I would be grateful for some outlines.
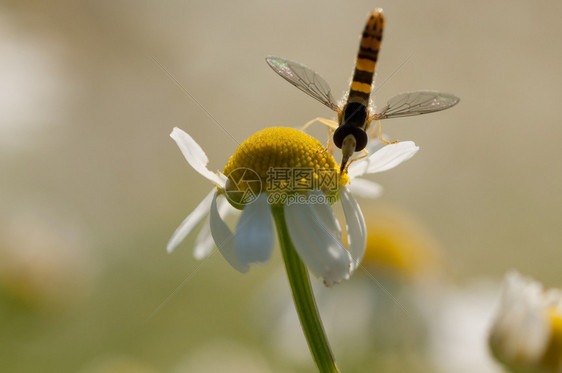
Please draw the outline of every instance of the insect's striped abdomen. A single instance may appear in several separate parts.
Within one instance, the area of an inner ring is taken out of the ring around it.
[[[368,106],[370,92],[379,51],[381,44],[384,25],[385,21],[382,9],[378,9],[370,13],[362,36],[351,86],[347,102],[358,102]]]

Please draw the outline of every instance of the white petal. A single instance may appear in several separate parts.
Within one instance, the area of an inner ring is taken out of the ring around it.
[[[490,344],[500,357],[508,361],[535,362],[543,356],[550,339],[550,326],[546,317],[543,288],[541,284],[530,278],[513,271],[507,274],[502,287],[502,295],[497,314],[490,333]]]
[[[224,217],[225,218],[228,216],[234,215],[235,216],[239,215],[241,211],[233,207],[230,203],[227,198],[222,198],[217,200],[218,212],[219,210],[220,215]]]
[[[365,179],[355,178],[350,182],[349,187],[350,190],[354,195],[366,198],[370,198],[373,199],[378,197],[382,194],[383,190],[382,186],[379,184]]]
[[[214,246],[214,242],[210,230],[210,223],[209,219],[206,219],[195,241],[194,246],[193,255],[196,260],[201,260],[211,255],[213,251]]]
[[[213,196],[216,192],[215,187],[200,203],[184,220],[176,230],[173,234],[169,241],[167,245],[167,252],[170,253],[177,247],[193,229],[209,212],[209,210]]]
[[[170,135],[174,139],[188,163],[200,174],[221,188],[224,188],[225,184],[224,180],[218,175],[207,169],[208,159],[204,151],[191,136],[179,128],[175,127]]]
[[[234,243],[235,251],[238,258],[242,263],[248,264],[265,262],[270,259],[273,248],[274,242],[273,221],[270,207],[266,193],[262,193],[258,195],[257,199],[245,206],[236,228]]]
[[[350,273],[353,273],[362,261],[365,252],[367,237],[367,233],[365,221],[361,210],[358,204],[345,185],[344,187],[340,189],[340,198],[346,219],[346,223],[348,239],[348,249],[352,257],[352,261]]]
[[[221,180],[222,184],[221,188],[224,188],[224,184],[225,185],[227,180],[228,180],[227,176],[222,173],[223,172],[218,172],[218,175]]]
[[[200,260],[205,258],[212,254],[213,250],[215,246],[210,230],[210,222],[208,217],[202,227],[195,241],[193,254],[195,259]],[[233,208],[227,200],[222,198],[216,202],[217,204],[220,217],[221,215],[225,219],[230,215],[234,215],[240,211],[234,208]]]
[[[309,191],[309,195],[316,197],[316,203],[312,203],[312,205],[316,211],[321,222],[337,239],[341,241],[342,233],[341,228],[333,210],[331,206],[326,198],[324,192],[317,190]]]
[[[394,144],[390,144],[365,158],[352,163],[348,168],[348,174],[351,179],[365,174],[380,172],[393,168],[412,157],[419,149],[413,141],[405,141]]]
[[[322,223],[315,209],[311,204],[306,203],[304,204],[293,204],[285,206],[285,218],[290,236],[296,250],[303,261],[313,273],[324,278],[324,282],[328,286],[349,277],[349,267],[351,260],[349,253],[345,248],[340,240],[332,234],[328,228]]]
[[[239,261],[235,253],[234,246],[234,236],[219,214],[217,207],[217,196],[216,193],[213,199],[210,210],[210,227],[212,236],[219,250],[223,256],[232,266],[234,268],[240,272],[244,273],[249,270],[249,266]]]

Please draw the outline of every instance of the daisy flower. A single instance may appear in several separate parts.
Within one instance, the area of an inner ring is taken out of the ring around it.
[[[558,289],[544,290],[542,284],[530,278],[513,271],[507,274],[504,280],[502,295],[495,320],[492,326],[489,338],[489,344],[496,358],[503,363],[513,372],[546,372],[558,373],[562,372],[562,291]]]
[[[356,269],[364,256],[367,237],[365,222],[361,210],[352,193],[366,197],[377,197],[383,189],[377,184],[359,177],[391,169],[414,155],[419,149],[411,140],[380,147],[376,142],[370,147],[371,155],[350,164],[347,174],[340,174],[338,165],[331,154],[327,152],[319,141],[301,131],[290,128],[274,127],[259,131],[242,143],[230,158],[222,173],[211,172],[207,167],[208,159],[205,153],[190,135],[175,127],[170,136],[174,139],[189,164],[199,173],[216,186],[185,219],[173,234],[167,245],[167,251],[172,252],[181,242],[202,220],[207,219],[196,240],[194,254],[199,259],[206,257],[212,252],[214,242],[225,259],[239,272],[246,273],[252,264],[263,263],[269,260],[274,246],[274,228],[272,208],[282,206],[290,238],[300,257],[312,272],[323,279],[328,286],[348,278]],[[341,202],[346,220],[347,248],[342,240],[342,232],[331,206],[337,199]],[[237,209],[243,210],[234,232],[223,222],[226,215],[236,213]]]
[[[367,237],[364,218],[358,204],[350,192],[350,180],[366,174],[382,171],[393,167],[412,156],[418,149],[411,141],[387,146],[350,165],[347,173],[341,173],[335,160],[319,141],[297,129],[276,127],[259,131],[243,142],[230,158],[222,173],[215,173],[207,169],[208,159],[201,147],[184,131],[175,128],[171,134],[190,165],[216,186],[183,222],[170,239],[167,249],[170,253],[208,213],[209,229],[203,229],[198,238],[196,252],[200,256],[206,255],[210,246],[209,234],[226,260],[239,272],[248,272],[250,265],[268,261],[273,250],[275,225],[296,310],[311,353],[319,370],[328,373],[339,372],[329,345],[314,297],[307,268],[322,279],[327,286],[348,278],[360,264],[364,255]],[[346,220],[347,248],[342,239],[342,231],[331,207],[338,199],[342,204]],[[225,223],[220,210],[225,213],[233,207],[242,211],[234,233]],[[373,196],[380,192],[378,185],[367,181],[357,182],[359,193]]]

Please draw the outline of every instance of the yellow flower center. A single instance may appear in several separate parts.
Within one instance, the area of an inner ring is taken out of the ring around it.
[[[247,196],[247,192],[257,194],[265,192],[286,194],[299,193],[314,190],[321,190],[327,195],[336,195],[340,186],[350,182],[346,174],[340,175],[338,165],[333,157],[318,140],[299,130],[281,127],[265,128],[256,133],[243,142],[230,158],[223,171],[228,178],[226,189],[227,193],[234,191],[241,196]],[[239,204],[245,205],[244,197],[240,197]]]
[[[551,334],[549,343],[542,360],[542,365],[545,367],[547,371],[558,372],[562,371],[562,310],[554,307],[547,310],[547,317],[550,322],[551,330]]]

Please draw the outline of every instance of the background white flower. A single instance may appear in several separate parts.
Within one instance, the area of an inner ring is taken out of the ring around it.
[[[523,370],[535,372],[562,372],[562,310],[562,291],[558,289],[544,290],[542,284],[515,271],[511,271],[505,277],[502,289],[501,299],[494,322],[491,328],[489,342],[494,353],[499,360],[515,371]]]

